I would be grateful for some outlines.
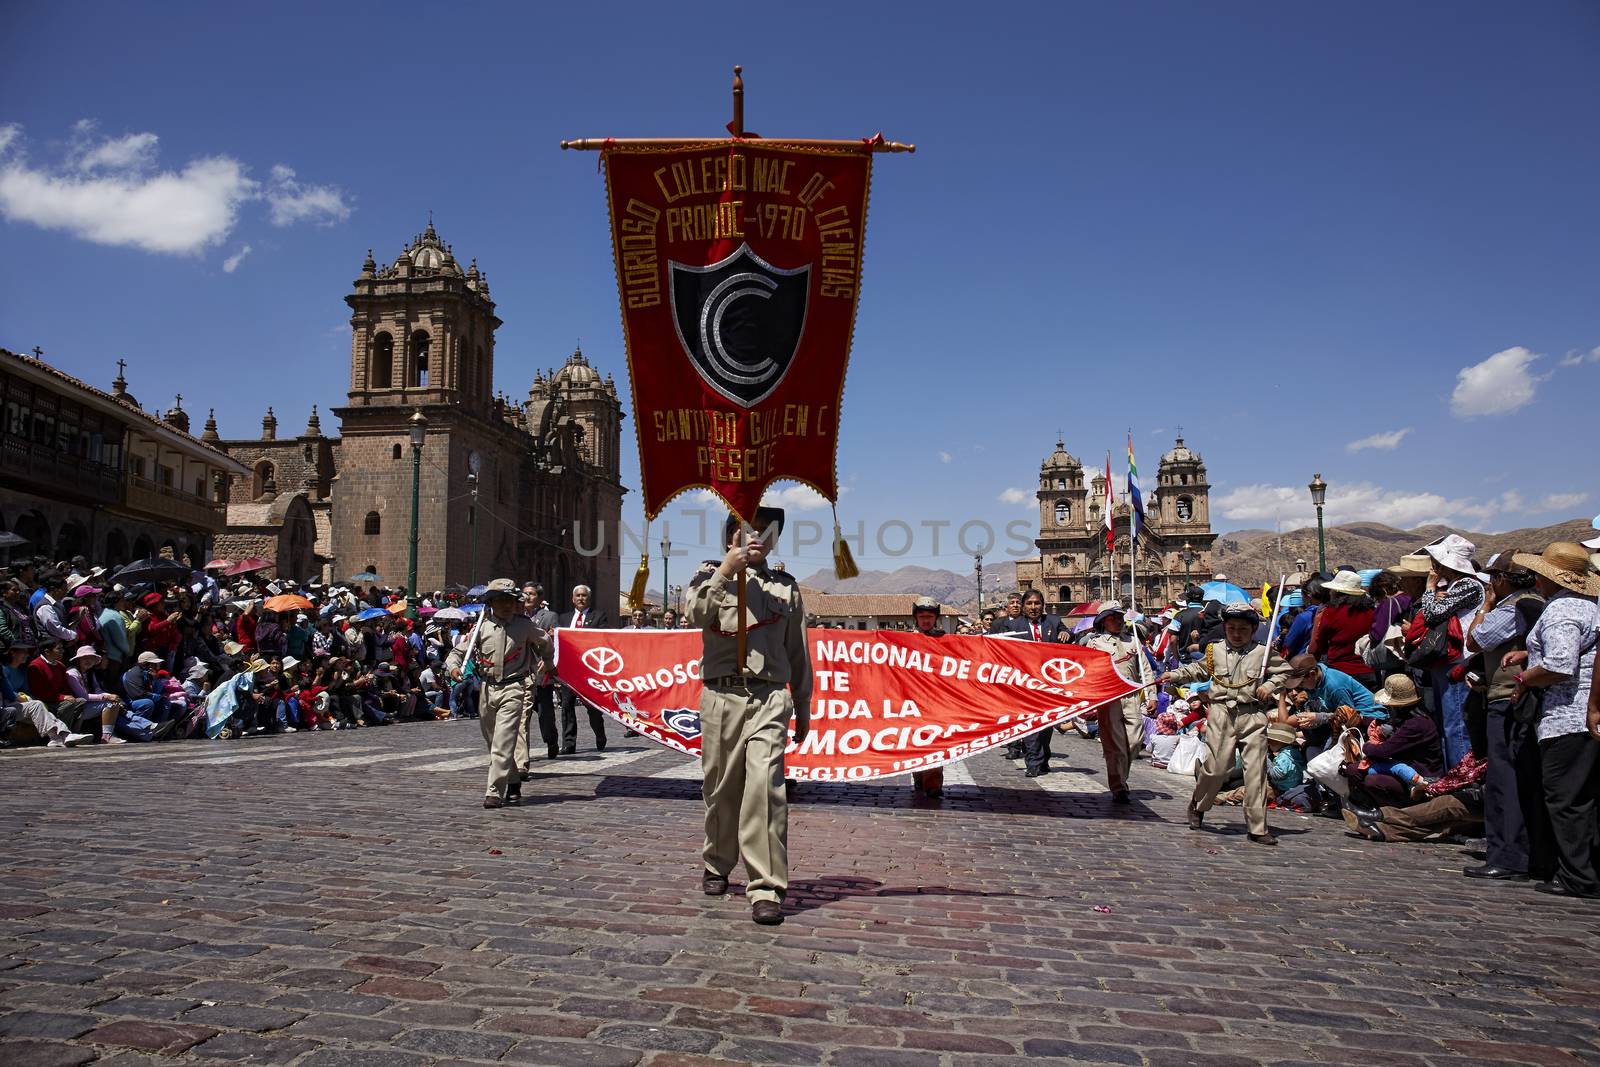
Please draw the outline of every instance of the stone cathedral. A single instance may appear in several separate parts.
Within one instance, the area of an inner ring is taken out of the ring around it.
[[[463,268],[431,223],[383,267],[369,253],[349,294],[351,337],[348,395],[330,411],[341,423],[337,438],[324,435],[314,406],[304,434],[279,440],[276,417],[269,409],[259,439],[221,439],[212,422],[205,434],[251,470],[229,487],[228,532],[217,539],[217,553],[233,559],[255,554],[278,560],[280,574],[301,578],[320,576],[337,581],[371,569],[391,588],[402,588],[407,578],[413,477],[411,422],[419,411],[426,424],[420,476],[418,586],[424,590],[479,583],[498,576],[541,581],[553,605],[564,608],[571,585],[590,584],[597,604],[615,607],[620,581],[619,527],[624,490],[619,475],[622,412],[615,383],[576,350],[560,368],[536,372],[524,403],[495,390],[496,330],[500,326],[486,273],[473,261]]]
[[[1039,588],[1045,595],[1047,611],[1063,613],[1075,604],[1091,600],[1115,598],[1127,601],[1129,590],[1129,503],[1119,474],[1113,474],[1116,575],[1113,580],[1106,546],[1103,510],[1105,474],[1098,468],[1086,484],[1084,466],[1058,440],[1054,451],[1040,464],[1038,493],[1039,532],[1035,542],[1041,555],[1017,561],[1016,570],[1020,589]],[[1187,581],[1209,580],[1214,540],[1209,518],[1209,484],[1203,458],[1187,447],[1181,435],[1159,462],[1153,486],[1147,474],[1141,477],[1145,519],[1137,540],[1135,603],[1140,610],[1162,606],[1180,596]]]

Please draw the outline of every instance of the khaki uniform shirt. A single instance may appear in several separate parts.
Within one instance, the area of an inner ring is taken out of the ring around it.
[[[499,684],[520,681],[536,670],[549,652],[549,637],[526,616],[515,615],[503,623],[487,613],[479,626],[472,657],[475,675],[485,682]],[[463,669],[467,643],[462,643],[452,650],[447,661],[447,668],[452,671]]]
[[[808,709],[814,680],[805,637],[805,611],[798,583],[786,572],[752,568],[745,571],[746,590],[747,662],[750,677],[790,686],[797,709]],[[739,674],[737,631],[737,585],[720,574],[718,561],[708,561],[693,580],[684,612],[689,624],[703,631],[702,679],[712,679]]]
[[[1290,669],[1284,660],[1265,646],[1252,640],[1243,650],[1232,649],[1224,640],[1207,645],[1206,654],[1202,659],[1171,672],[1171,680],[1175,682],[1211,680],[1210,703],[1238,711],[1264,711],[1268,704],[1257,700],[1254,692],[1258,685],[1264,685],[1273,693],[1273,701]],[[1265,660],[1268,667],[1263,678],[1262,665]]]
[[[1136,683],[1140,681],[1137,646],[1131,638],[1103,632],[1095,632],[1085,637],[1081,644],[1085,647],[1105,652],[1111,655],[1114,667],[1119,674],[1128,681]],[[1131,694],[1138,697],[1142,694]]]

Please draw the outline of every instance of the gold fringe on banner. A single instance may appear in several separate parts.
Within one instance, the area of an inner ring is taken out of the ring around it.
[[[647,519],[643,543],[645,547],[641,555],[641,559],[628,594],[628,598],[630,611],[646,609],[645,595],[649,577],[649,523]]]
[[[832,508],[834,522],[833,529],[834,535],[833,554],[836,578],[843,580],[859,576],[859,569],[854,560],[847,542],[843,539],[837,515],[836,504]]]

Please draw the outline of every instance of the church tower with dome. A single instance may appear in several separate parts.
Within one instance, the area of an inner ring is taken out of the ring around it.
[[[369,252],[345,300],[351,311],[350,369],[346,402],[332,410],[342,426],[332,448],[331,510],[326,538],[316,546],[325,577],[340,582],[361,571],[375,571],[388,588],[404,587],[409,564],[413,460],[410,438],[416,415],[425,420],[418,502],[418,587],[425,591],[477,584],[498,576],[542,582],[553,605],[562,608],[572,584],[589,584],[599,605],[615,606],[620,582],[620,428],[623,415],[614,382],[577,351],[558,369],[536,374],[526,405],[495,389],[496,331],[501,324],[486,274],[473,259],[464,268],[430,222],[389,264],[380,265]]]
[[[1086,487],[1084,466],[1057,440],[1055,450],[1041,462],[1036,497],[1039,509],[1038,556],[1016,561],[1018,587],[1043,591],[1047,610],[1061,615],[1085,601],[1115,598],[1126,601],[1129,593],[1130,510],[1125,491],[1124,472],[1113,471],[1115,571],[1105,545],[1104,472],[1098,467]],[[1144,477],[1144,521],[1137,539],[1135,602],[1140,609],[1160,607],[1180,597],[1187,582],[1210,579],[1215,538],[1209,522],[1209,485],[1204,461],[1178,437],[1173,448],[1160,458],[1154,486]]]

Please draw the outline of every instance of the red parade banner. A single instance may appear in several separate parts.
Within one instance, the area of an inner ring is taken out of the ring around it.
[[[1081,647],[972,636],[929,637],[896,631],[848,631],[815,628],[807,636],[815,678],[809,736],[797,746],[791,738],[785,757],[786,776],[797,781],[869,781],[938,767],[1014,741],[1030,733],[1080,717],[1139,688],[1116,673],[1109,654]],[[562,629],[556,632],[557,674],[579,697],[627,727],[664,746],[698,758],[700,751],[700,632]]]
[[[643,506],[647,518],[654,518],[673,496],[698,486],[715,491],[739,516],[751,519],[768,483],[784,478],[809,484],[829,500],[837,499],[835,452],[843,388],[859,292],[872,146],[830,148],[744,139],[662,147],[605,146],[603,153],[633,405],[640,447]]]

